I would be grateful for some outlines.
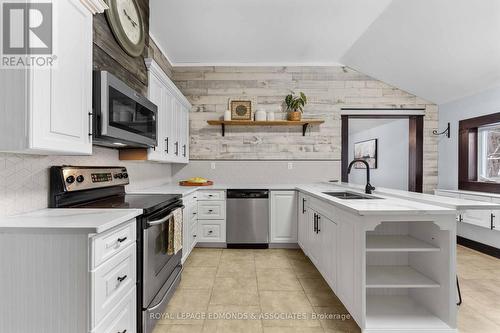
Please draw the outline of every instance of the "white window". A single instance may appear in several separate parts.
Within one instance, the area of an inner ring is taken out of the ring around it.
[[[487,182],[495,182],[500,183],[500,123],[483,126],[478,128],[478,181]]]

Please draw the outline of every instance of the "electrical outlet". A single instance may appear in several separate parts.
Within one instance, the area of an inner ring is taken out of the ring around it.
[[[292,170],[293,168],[293,164],[294,163],[290,162],[288,164],[288,170]]]
[[[216,169],[216,165],[215,162],[211,162],[211,168],[212,170]]]

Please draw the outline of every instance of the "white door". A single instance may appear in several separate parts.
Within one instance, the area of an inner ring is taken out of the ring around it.
[[[92,28],[93,16],[85,6],[78,0],[54,1],[53,16],[57,18],[57,27],[54,31],[57,46],[54,50],[57,60],[56,66],[51,69],[38,69],[32,70],[29,84],[31,91],[30,107],[31,113],[30,126],[31,130],[30,145],[31,149],[74,154],[92,154],[91,128],[89,115],[92,111]]]
[[[491,210],[467,210],[462,213],[462,222],[468,223],[486,228],[491,228],[491,214],[492,214]],[[491,198],[489,197],[480,196],[472,195],[460,194],[460,198],[468,200],[479,201],[491,202]]]
[[[337,276],[336,278],[337,264],[337,224],[323,215],[320,215],[320,241],[321,247],[320,256],[320,265],[323,276],[332,289],[336,291],[336,284]]]
[[[296,191],[271,191],[270,218],[270,235],[271,243],[297,243],[297,195]]]

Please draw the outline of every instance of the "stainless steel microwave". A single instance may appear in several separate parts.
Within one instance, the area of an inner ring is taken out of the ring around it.
[[[135,91],[113,75],[106,71],[93,71],[93,122],[93,144],[117,148],[124,147],[152,147],[157,145],[157,106],[146,98]]]

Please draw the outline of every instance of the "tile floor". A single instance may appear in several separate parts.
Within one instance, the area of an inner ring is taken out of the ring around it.
[[[308,333],[361,332],[354,320],[345,317],[348,313],[312,264],[300,250],[271,249],[267,250],[246,250],[210,249],[196,248],[186,262],[181,283],[165,312],[154,333],[181,332],[230,333],[279,333],[283,332]],[[458,269],[464,302],[459,311],[459,329],[461,333],[500,333],[500,260],[484,255],[472,250],[458,246]],[[298,317],[307,314],[307,318],[260,318],[261,314],[269,313],[286,314],[295,313]],[[311,313],[345,316],[342,318],[312,318]],[[232,316],[228,319],[222,319],[221,316]]]

